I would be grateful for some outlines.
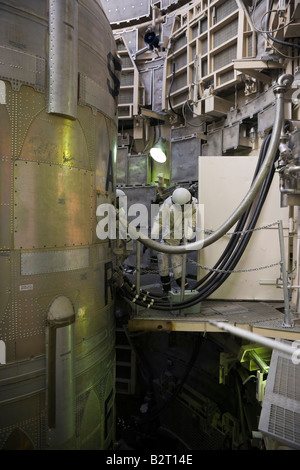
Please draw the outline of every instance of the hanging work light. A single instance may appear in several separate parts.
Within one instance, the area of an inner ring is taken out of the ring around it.
[[[151,157],[156,161],[160,163],[162,163],[166,162],[167,157],[166,156],[166,148],[165,148],[163,139],[160,137],[156,143],[151,149],[150,152]]]

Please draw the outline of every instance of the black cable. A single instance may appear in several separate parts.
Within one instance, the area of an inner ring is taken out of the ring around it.
[[[275,171],[274,163],[273,165],[270,168],[269,172],[265,180],[261,189],[259,198],[253,212],[245,234],[243,234],[242,240],[239,245],[232,258],[230,264],[225,265],[225,269],[229,271],[234,269],[234,268],[240,259],[252,235],[252,231],[254,228],[263,206],[271,185]],[[230,274],[229,272],[222,275],[222,282],[214,284],[213,289],[206,293],[202,300],[212,293],[217,288],[226,280]],[[264,159],[270,141],[271,135],[269,134],[265,139],[263,143],[261,155]],[[274,160],[274,162],[279,158],[279,150],[277,150]],[[289,122],[286,122],[285,129],[289,128]],[[218,275],[214,277],[221,278]]]
[[[241,237],[237,233],[236,236],[240,239],[239,246],[237,239],[231,240],[216,264],[214,269],[222,269],[228,271],[233,270],[243,253],[250,239],[252,234],[251,230],[254,228],[262,206],[264,201],[269,188],[264,182],[256,208],[246,229],[248,232]],[[221,273],[219,272],[210,272],[205,278],[207,279],[210,274],[211,278],[204,286],[195,296],[182,302],[173,304],[171,308],[195,305],[197,303],[203,300],[213,293],[227,278],[230,274],[230,272]],[[262,146],[256,172],[256,174],[265,156],[265,154],[271,137],[270,135],[265,138]],[[239,223],[236,229],[236,232],[244,227],[245,217],[249,215],[251,208],[251,206],[242,217],[242,223]],[[271,183],[275,169],[272,167],[269,173],[269,176],[271,173]],[[198,284],[200,285],[202,280]],[[156,307],[158,307],[156,302]]]
[[[228,272],[222,273],[210,272],[205,277],[206,284],[200,289],[198,294],[189,299],[180,302],[176,302],[171,305],[159,298],[150,297],[149,292],[141,291],[138,296],[134,290],[134,286],[127,280],[123,294],[131,300],[144,307],[168,311],[194,305],[205,299],[221,286],[228,277],[233,269],[240,259],[249,241],[268,192],[275,170],[273,164],[265,181],[262,186],[258,199],[253,210],[253,203],[242,216],[237,225],[233,236],[226,248],[213,269],[218,268]],[[257,166],[255,172],[256,175],[262,163],[267,151],[271,135],[269,134],[264,140],[261,149]],[[252,213],[246,229],[246,233],[241,235],[237,232],[241,232],[251,211]],[[198,287],[204,282],[202,278],[194,287]],[[277,152],[275,160],[279,157],[279,152]]]
[[[213,267],[213,270],[218,269],[223,269],[226,260],[231,254],[237,243],[237,238],[240,238],[240,234],[243,230],[250,213],[252,207],[252,203],[246,212],[242,215],[237,224],[233,234],[225,250]],[[270,136],[267,136],[264,140],[260,152],[259,157],[252,182],[253,182],[262,164],[265,154],[266,150],[266,146],[270,139]],[[213,275],[214,271],[210,271],[207,275],[202,278],[194,287],[195,288],[199,287],[202,284],[211,276]]]
[[[275,38],[268,32],[269,28],[269,24],[271,12],[273,7],[274,0],[271,0],[270,9],[267,16],[266,23],[266,33],[269,38],[270,39],[275,42],[284,46],[300,49],[300,45],[292,43]]]
[[[190,373],[191,369],[192,369],[199,354],[200,348],[202,342],[203,336],[198,333],[193,348],[191,356],[188,363],[184,374],[180,381],[175,390],[167,401],[157,409],[153,409],[146,417],[139,422],[140,425],[143,425],[152,421],[158,417],[170,406],[181,391]]]
[[[173,108],[171,103],[171,99],[170,96],[172,87],[174,82],[175,76],[175,64],[173,61],[172,66],[172,77],[168,92],[168,101],[171,111],[175,114],[181,117],[182,117],[180,113],[176,112]]]

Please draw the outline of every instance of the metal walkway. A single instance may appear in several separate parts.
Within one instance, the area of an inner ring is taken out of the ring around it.
[[[242,328],[260,335],[272,338],[281,338],[294,341],[300,338],[300,318],[292,318],[294,326],[289,328],[283,327],[284,315],[284,303],[276,302],[271,303],[255,301],[233,301],[207,300],[198,305],[196,310],[194,307],[194,313],[176,312],[175,313],[139,308],[133,317],[129,320],[128,325],[129,331],[147,330],[150,331],[172,331],[201,332],[223,332],[210,322],[227,322],[237,327]]]

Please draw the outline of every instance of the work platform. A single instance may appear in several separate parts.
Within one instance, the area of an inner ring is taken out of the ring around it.
[[[237,327],[262,336],[272,338],[278,338],[295,341],[300,339],[300,319],[291,314],[291,318],[293,322],[293,327],[284,327],[284,303],[278,302],[241,301],[205,300],[199,306],[199,312],[185,314],[183,309],[178,315],[167,311],[162,311],[151,309],[146,309],[139,307],[134,315],[128,322],[128,331],[173,331],[196,332],[225,332],[210,322],[224,322]]]

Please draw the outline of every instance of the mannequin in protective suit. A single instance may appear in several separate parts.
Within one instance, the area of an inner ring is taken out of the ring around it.
[[[194,229],[196,225],[196,213],[197,199],[193,197],[188,189],[182,188],[177,188],[170,197],[167,198],[161,206],[157,215],[154,220],[151,236],[157,238],[161,232],[161,243],[165,243],[169,245],[176,246],[180,244],[183,237],[189,240],[193,238],[194,234]],[[171,283],[169,269],[169,256],[167,253],[159,252],[157,254],[159,272],[164,292],[167,293],[171,287]],[[183,256],[179,254],[171,254],[171,261],[174,278],[178,286],[181,287],[182,268]],[[188,288],[188,284],[185,280],[185,288]]]

